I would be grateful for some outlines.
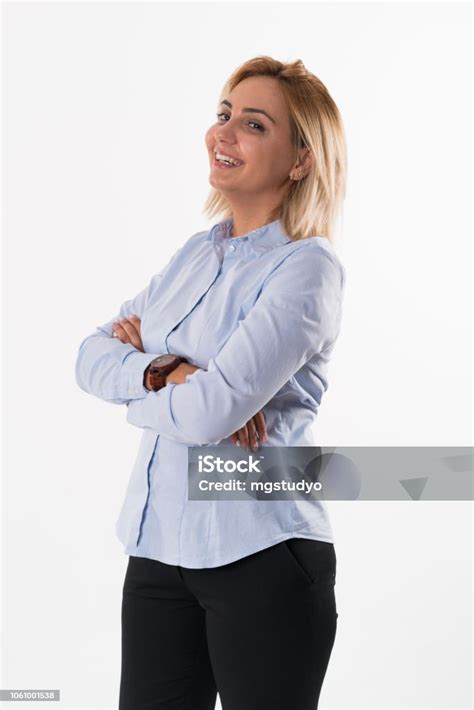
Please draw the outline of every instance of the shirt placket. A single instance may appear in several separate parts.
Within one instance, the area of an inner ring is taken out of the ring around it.
[[[222,265],[219,259],[219,256],[214,247],[212,250],[207,250],[207,262],[204,263],[204,268],[207,267],[208,271],[203,278],[203,282],[201,286],[193,295],[189,300],[187,306],[183,311],[178,320],[174,319],[169,322],[166,326],[166,335],[164,340],[167,354],[171,352],[168,347],[168,339],[170,335],[193,310],[213,285],[221,272]]]

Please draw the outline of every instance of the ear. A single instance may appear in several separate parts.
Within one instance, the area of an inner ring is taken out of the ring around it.
[[[313,164],[313,156],[310,150],[305,148],[300,151],[297,161],[294,164],[291,171],[291,175],[295,174],[299,178],[304,177],[308,172]]]
[[[313,158],[312,154],[310,150],[305,148],[300,152],[298,164],[299,169],[305,174],[309,171],[313,163]]]

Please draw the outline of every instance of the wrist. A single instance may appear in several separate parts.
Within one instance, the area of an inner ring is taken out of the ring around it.
[[[151,385],[149,375],[149,368],[150,366],[148,365],[144,372],[143,382],[143,386],[149,391],[151,391]]]
[[[178,368],[180,364],[187,361],[181,356],[166,353],[153,359],[145,370],[143,378],[143,386],[149,391],[158,391],[168,384],[168,375]]]
[[[186,384],[188,375],[192,374],[201,368],[198,367],[191,364],[186,361],[180,363],[177,367],[166,376],[166,384]]]

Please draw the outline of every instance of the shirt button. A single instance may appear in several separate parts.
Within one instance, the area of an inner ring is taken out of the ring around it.
[[[235,245],[230,245],[229,248],[230,251],[234,251],[235,249]]]

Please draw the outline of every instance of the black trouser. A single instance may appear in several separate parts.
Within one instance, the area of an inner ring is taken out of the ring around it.
[[[140,557],[130,557],[123,587],[122,618],[122,661],[119,710],[214,710],[218,691],[223,710],[316,710],[323,681],[335,638],[337,619],[334,587],[336,568],[336,557],[333,543],[299,538],[292,538],[225,565],[212,568],[190,569]]]

